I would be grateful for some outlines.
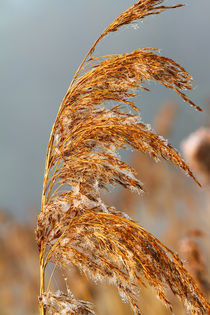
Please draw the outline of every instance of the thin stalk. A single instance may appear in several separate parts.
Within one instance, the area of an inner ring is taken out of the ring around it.
[[[43,252],[41,249],[40,254],[40,297],[42,297],[44,292],[45,292],[45,276],[44,271],[45,273],[45,268]],[[44,306],[43,301],[41,301],[40,306],[40,315],[46,315],[46,310]]]

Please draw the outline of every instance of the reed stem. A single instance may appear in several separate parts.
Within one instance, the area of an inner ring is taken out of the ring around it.
[[[43,252],[41,249],[40,254],[40,297],[42,297],[45,290],[45,286],[44,275],[45,270],[44,261]],[[43,302],[41,299],[40,308],[40,315],[46,315],[46,310],[44,306]]]

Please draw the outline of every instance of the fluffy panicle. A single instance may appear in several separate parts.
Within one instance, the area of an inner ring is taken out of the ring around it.
[[[162,156],[185,170],[188,174],[193,175],[178,153],[160,137],[146,128],[144,124],[139,122],[137,115],[127,114],[120,109],[120,105],[114,106],[109,110],[102,107],[105,101],[115,101],[119,103],[125,103],[136,109],[135,105],[129,98],[134,97],[136,88],[143,88],[142,83],[147,80],[156,80],[167,87],[175,90],[186,100],[195,106],[182,92],[182,89],[191,89],[190,84],[191,78],[185,70],[172,60],[156,55],[150,50],[143,49],[127,54],[114,56],[101,61],[76,81],[63,100],[55,125],[51,141],[51,149],[48,153],[49,161],[46,171],[46,179],[49,183],[48,196],[55,183],[62,185],[66,184],[71,186],[80,183],[88,189],[92,189],[94,179],[98,179],[99,187],[104,187],[104,184],[117,182],[128,187],[134,186],[141,188],[137,180],[125,175],[124,170],[134,172],[116,157],[116,151],[127,144],[138,150],[149,153],[154,157]],[[48,175],[53,168],[52,176]],[[48,192],[44,190],[44,195]],[[43,186],[47,189],[47,185]]]
[[[83,214],[76,214],[75,210],[69,209],[64,217],[57,220],[56,224],[51,221],[52,213],[42,218],[42,222],[47,221],[45,225],[51,222],[50,233],[48,236],[48,244],[50,248],[47,254],[47,260],[62,266],[67,266],[72,263],[79,268],[86,275],[97,281],[107,280],[118,287],[119,292],[123,298],[131,304],[135,314],[141,314],[137,302],[137,297],[139,284],[144,285],[149,284],[155,288],[160,299],[171,309],[171,303],[166,299],[165,290],[169,287],[175,295],[177,295],[191,311],[192,314],[205,314],[208,304],[203,297],[191,278],[183,267],[181,262],[175,254],[174,254],[153,236],[135,223],[119,215],[93,211],[83,207]]]
[[[94,44],[90,50],[89,54],[91,55],[94,51],[96,46],[101,39],[108,34],[108,33],[117,31],[121,26],[127,25],[132,23],[138,20],[143,19],[147,16],[155,14],[158,14],[168,9],[176,8],[184,6],[182,4],[171,6],[161,6],[161,4],[165,1],[163,0],[141,0],[137,2],[127,10],[125,11],[112,22],[101,35]]]
[[[92,308],[92,307],[91,303],[82,301],[81,300],[77,300],[73,297],[72,293],[68,290],[68,294],[66,294],[60,291],[58,291],[55,293],[50,292],[45,293],[40,297],[40,301],[44,304],[45,307],[48,307],[49,311],[49,315],[71,315],[75,314],[80,315],[93,315],[95,314]]]
[[[138,88],[147,90],[143,85],[145,81],[156,80],[167,88],[173,89],[186,101],[200,110],[182,91],[191,89],[191,76],[173,60],[157,55],[154,49],[140,49],[130,53],[95,58],[91,56],[97,43],[107,34],[116,30],[120,27],[151,14],[157,14],[167,9],[180,6],[161,6],[162,0],[141,0],[123,13],[112,23],[95,43],[77,71],[62,103],[52,130],[48,146],[42,198],[42,211],[38,218],[37,239],[40,252],[41,285],[40,290],[41,315],[45,314],[46,309],[53,314],[83,314],[80,309],[81,305],[86,306],[69,295],[45,292],[44,271],[49,261],[64,266],[75,265],[85,274],[96,280],[108,280],[116,285],[122,297],[131,304],[135,314],[140,314],[137,299],[139,284],[153,286],[161,300],[171,309],[171,305],[165,294],[165,290],[168,286],[182,301],[192,314],[204,314],[209,310],[209,305],[176,256],[154,237],[131,220],[124,214],[104,204],[100,194],[101,189],[118,184],[138,192],[143,190],[142,185],[136,177],[135,170],[120,159],[118,150],[129,146],[150,155],[157,160],[162,157],[181,168],[197,182],[192,173],[177,151],[170,146],[165,140],[141,122],[133,101]],[[126,112],[127,107],[131,107],[131,112]]]

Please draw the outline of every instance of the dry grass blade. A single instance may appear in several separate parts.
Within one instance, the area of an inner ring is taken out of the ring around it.
[[[120,15],[106,30],[95,43],[77,71],[69,88],[62,102],[52,130],[48,145],[42,197],[42,211],[38,218],[37,238],[40,254],[40,293],[41,315],[46,314],[46,309],[52,314],[70,314],[75,307],[82,304],[68,294],[45,292],[44,273],[49,261],[64,265],[74,264],[96,280],[109,280],[116,285],[123,298],[130,302],[135,314],[141,314],[137,302],[138,285],[147,283],[156,289],[158,295],[172,311],[172,307],[166,297],[165,288],[169,287],[182,301],[192,314],[206,314],[209,310],[209,305],[176,256],[154,237],[117,210],[106,205],[101,199],[101,189],[118,184],[138,192],[143,190],[141,182],[135,177],[135,170],[120,159],[118,150],[129,146],[135,149],[149,154],[156,160],[161,157],[180,167],[199,184],[189,168],[178,153],[161,137],[140,121],[137,108],[132,100],[138,88],[148,90],[144,85],[145,81],[156,80],[167,88],[175,90],[183,99],[199,110],[202,110],[184,94],[182,90],[191,90],[192,77],[175,61],[155,53],[156,49],[140,49],[130,53],[93,58],[91,57],[96,45],[106,34],[116,31],[122,26],[152,14],[158,14],[167,9],[181,6],[161,6],[162,0],[142,0]],[[129,107],[136,114],[127,111]],[[75,314],[79,314],[80,310],[76,309]]]

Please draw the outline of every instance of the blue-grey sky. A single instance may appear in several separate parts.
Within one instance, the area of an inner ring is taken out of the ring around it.
[[[135,2],[130,0],[30,0],[0,0],[0,36],[1,40],[0,67],[0,126],[1,130],[0,135],[1,150],[0,161],[0,206],[5,208],[20,218],[27,216],[28,209],[32,206],[40,206],[45,154],[50,131],[60,103],[67,89],[73,75],[81,61],[93,42],[113,19]],[[121,53],[131,51],[141,47],[155,47],[161,49],[161,54],[174,59],[184,66],[194,77],[194,90],[187,94],[199,105],[204,105],[210,95],[210,42],[209,38],[210,28],[210,0],[188,0],[185,7],[169,11],[157,16],[147,17],[137,30],[130,27],[124,27],[119,31],[108,36],[98,45],[97,54]],[[161,104],[169,99],[174,100],[180,104],[180,114],[172,141],[178,148],[181,139],[198,127],[205,118],[205,114],[198,113],[181,101],[179,97],[157,84],[149,83],[153,93],[140,92],[136,102],[139,106],[145,122],[150,123]],[[166,4],[179,2],[172,0]]]

